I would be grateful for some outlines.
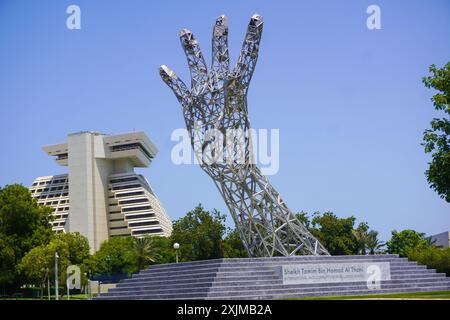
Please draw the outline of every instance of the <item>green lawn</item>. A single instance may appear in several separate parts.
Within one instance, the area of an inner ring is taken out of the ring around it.
[[[282,299],[285,300],[340,300],[381,299],[446,299],[450,300],[450,291],[438,291],[434,292],[417,292],[409,293],[387,294],[360,295],[340,296],[334,296],[312,297],[292,298]],[[79,294],[75,295],[71,295],[70,298],[72,300],[84,300],[88,299],[88,296],[84,294]],[[4,299],[0,299],[1,300],[40,300],[42,299],[24,298],[8,298]],[[62,300],[67,300],[67,296],[64,296],[59,298]],[[54,296],[51,296],[51,299],[54,300]],[[46,298],[41,300],[47,300]]]
[[[8,298],[0,298],[0,300],[48,300],[47,296],[43,296],[45,297],[43,299],[37,298],[25,298],[21,297],[13,298],[14,297]],[[88,299],[88,295],[86,294],[73,294],[75,295],[70,295],[70,300],[86,300]],[[67,300],[67,296],[65,295],[59,297],[59,300]],[[55,296],[53,295],[50,296],[51,300],[55,300]]]
[[[450,299],[450,291],[437,291],[435,292],[415,292],[409,293],[387,294],[360,295],[338,296],[333,296],[313,297],[291,298],[285,300],[341,300],[364,299],[424,299]]]

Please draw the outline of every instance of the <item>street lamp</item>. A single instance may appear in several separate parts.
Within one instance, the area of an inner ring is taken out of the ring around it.
[[[48,296],[48,300],[50,300],[50,271],[48,267],[46,269],[47,285]]]
[[[59,300],[59,296],[58,279],[58,263],[59,257],[57,252],[55,252],[55,299],[58,300]]]
[[[106,258],[107,263],[108,275],[111,276],[111,272],[110,267],[111,257],[108,255]]]
[[[91,284],[90,278],[91,272],[89,269],[86,274],[87,278],[88,288],[88,294],[89,300],[92,300]]]
[[[178,250],[180,246],[179,243],[174,243],[173,248],[175,249],[176,253],[176,263],[178,263]]]

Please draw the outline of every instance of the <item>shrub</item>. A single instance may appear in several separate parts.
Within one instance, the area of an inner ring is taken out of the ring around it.
[[[450,248],[446,248],[442,249],[432,246],[429,247],[415,248],[408,250],[407,254],[409,259],[425,265],[429,268],[435,269],[441,273],[446,273],[447,276],[450,276]]]

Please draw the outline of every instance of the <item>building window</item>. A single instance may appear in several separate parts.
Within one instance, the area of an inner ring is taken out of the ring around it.
[[[115,152],[129,150],[138,149],[144,153],[147,158],[151,159],[153,158],[147,150],[143,147],[141,143],[129,143],[131,144],[126,144],[118,145],[110,147],[111,152]]]
[[[140,198],[140,199],[124,200],[119,202],[120,205],[123,205],[137,203],[143,203],[148,202],[150,201],[146,198]]]
[[[163,232],[163,230],[159,228],[160,229],[143,230],[137,230],[132,232],[133,235],[150,234],[159,233]]]
[[[62,154],[58,154],[57,156],[57,160],[61,160],[68,159],[68,153],[64,153]]]
[[[143,195],[145,193],[142,191],[136,191],[138,192],[133,192],[125,193],[117,194],[116,196],[117,198],[126,197],[139,195]]]
[[[114,179],[110,180],[110,182],[111,184],[124,182],[135,181],[139,178],[136,177],[129,177],[131,178],[126,178]]]
[[[139,184],[132,184],[132,185],[116,186],[111,189],[114,190],[121,190],[135,188],[141,187],[141,185]]]
[[[138,222],[130,223],[129,226],[131,227],[148,226],[154,225],[158,225],[160,223],[157,221],[146,221],[142,222]]]
[[[121,226],[119,227],[110,227],[110,230],[122,229],[126,229],[129,227],[125,226]]]
[[[133,207],[123,208],[122,211],[125,212],[137,211],[146,210],[152,209],[152,207],[150,206],[142,206],[138,207]]]
[[[128,220],[131,220],[145,218],[149,218],[154,217],[154,214],[150,213],[146,213],[148,214],[138,214],[130,216],[126,216],[127,221]]]

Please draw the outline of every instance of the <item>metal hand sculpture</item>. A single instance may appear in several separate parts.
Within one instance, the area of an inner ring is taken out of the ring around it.
[[[225,145],[239,145],[227,152],[234,156],[231,161],[219,162],[201,161],[201,167],[215,182],[230,211],[245,247],[250,257],[286,256],[300,254],[328,254],[327,251],[301,223],[281,199],[278,193],[269,183],[267,179],[253,162],[250,129],[247,106],[247,94],[249,85],[257,60],[263,25],[262,17],[256,14],[251,18],[239,58],[231,73],[228,46],[228,33],[227,18],[222,15],[216,21],[213,32],[212,45],[212,66],[209,72],[199,46],[191,31],[185,29],[180,32],[181,43],[186,55],[191,75],[191,90],[179,79],[173,71],[164,65],[160,67],[160,74],[164,82],[172,89],[181,105],[187,129],[190,133],[191,141],[194,150],[205,150],[213,141],[203,138],[209,130],[217,130],[223,133],[230,129],[240,129],[241,135],[227,136],[228,141],[219,142]],[[236,159],[237,152],[244,156],[243,162]]]

